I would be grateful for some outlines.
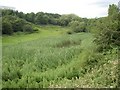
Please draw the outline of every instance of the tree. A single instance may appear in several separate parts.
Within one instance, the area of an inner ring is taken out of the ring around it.
[[[23,31],[23,32],[27,32],[32,33],[33,32],[33,28],[28,24],[26,24],[25,26],[24,24]]]
[[[23,27],[26,23],[26,21],[22,19],[19,19],[18,17],[18,19],[14,21],[13,26],[13,28],[14,32],[18,32],[19,31],[23,32]]]
[[[35,15],[32,11],[31,13],[27,13],[25,16],[25,19],[30,22],[34,23],[35,17]]]
[[[35,20],[36,24],[44,24],[42,25],[48,24],[49,17],[45,14],[42,12],[40,12],[36,14],[36,16]]]
[[[15,11],[10,9],[6,9],[4,10],[3,8],[2,12],[2,16],[9,15],[15,15]]]
[[[77,33],[80,32],[86,32],[86,27],[84,22],[74,21],[73,21],[69,23],[69,25],[73,31]]]
[[[6,34],[10,35],[14,32],[13,31],[11,23],[7,22],[8,21],[3,21],[2,24],[2,34]]]
[[[18,14],[17,12],[17,16],[20,18],[25,18],[25,16],[23,12],[19,12]]]
[[[114,4],[110,5],[109,4],[108,15],[109,16],[113,16],[114,18],[114,15],[117,15],[119,11],[119,8]]]
[[[120,21],[119,16],[120,14],[117,6],[113,4],[109,6],[108,13],[108,17],[104,19],[104,20],[100,25],[99,29],[100,31],[96,38],[96,40],[95,40],[99,46],[99,49],[102,50],[107,50],[113,47],[114,46],[120,46],[120,36],[119,38],[120,34],[120,27],[119,23]]]
[[[64,14],[66,15],[62,15],[59,19],[59,22],[61,26],[66,26],[72,21],[80,21],[81,19],[81,18],[74,14]]]

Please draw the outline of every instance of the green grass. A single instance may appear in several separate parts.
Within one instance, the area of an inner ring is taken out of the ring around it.
[[[22,33],[19,35],[18,36],[19,32],[18,34],[16,32],[15,34],[11,36],[3,35],[2,40],[2,44],[5,45],[11,45],[23,42],[34,40],[39,38],[40,39],[53,36],[57,36],[62,34],[69,29],[66,29],[68,28],[57,26],[35,26],[37,25],[33,26],[39,30],[39,31],[35,33],[30,34],[26,34]]]
[[[34,27],[39,29],[38,33],[29,34],[25,35],[20,34],[20,35],[15,34],[11,36],[3,36],[3,55],[2,59],[3,65],[2,77],[3,81],[3,87],[12,88],[32,88],[53,87],[104,87],[114,87],[116,86],[116,82],[117,81],[113,82],[115,79],[115,72],[114,72],[107,78],[108,75],[113,71],[115,71],[115,68],[112,68],[110,72],[109,67],[110,67],[114,66],[110,63],[106,62],[113,60],[112,62],[116,62],[116,54],[114,50],[112,54],[107,54],[105,55],[96,51],[97,46],[94,43],[94,36],[90,33],[81,33],[69,35],[65,33],[70,29],[64,27],[54,26],[36,26]],[[106,68],[105,72],[102,68]],[[104,65],[106,63],[107,63],[105,67]],[[104,84],[102,81],[104,81],[105,80]]]

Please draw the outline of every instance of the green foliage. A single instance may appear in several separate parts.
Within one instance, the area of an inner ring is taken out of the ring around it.
[[[15,20],[13,24],[13,28],[14,32],[20,31],[23,32],[23,28],[26,23],[25,21],[21,19],[16,19],[18,20]]]
[[[32,12],[30,13],[25,14],[22,12],[20,12],[12,10],[2,10],[3,14],[3,17],[9,21],[9,19],[11,24],[12,24],[14,32],[21,31],[23,31],[23,28],[26,23],[26,21],[30,22],[34,24],[43,25],[51,24],[53,25],[68,26],[70,23],[71,22],[77,21],[80,22],[79,26],[76,27],[75,25],[75,29],[76,28],[75,32],[85,32],[86,30],[85,26],[86,28],[87,19],[85,18],[81,18],[78,16],[74,14],[69,14],[63,15],[48,13],[40,12],[36,13],[36,14]],[[3,20],[4,22],[4,19]]]
[[[99,29],[99,33],[95,35],[97,35],[96,40],[97,44],[98,43],[100,51],[105,50],[109,50],[109,49],[114,47],[115,46],[120,46],[120,41],[119,43],[120,39],[119,36],[120,36],[119,21],[120,21],[119,16],[119,14],[117,6],[113,4],[114,5],[110,5],[109,10],[109,16],[102,21],[102,23],[100,23]]]
[[[25,14],[25,20],[27,20],[29,22],[35,23],[35,14],[32,12],[30,13]]]
[[[25,18],[25,16],[23,12],[19,12],[19,13],[16,11],[18,17],[21,18]]]
[[[110,6],[109,4],[108,15],[114,17],[112,16],[117,15],[119,11],[118,7],[114,4],[111,5]]]
[[[32,29],[31,25],[27,24],[28,25],[24,25],[23,29],[23,33],[24,32],[32,33],[33,31],[33,27]]]
[[[13,16],[18,17],[32,23],[36,24],[40,24],[44,25],[48,24],[59,25],[58,20],[59,22],[59,17],[62,15],[49,13],[40,12],[36,13],[36,14],[32,12],[30,13],[24,14],[26,13],[16,11],[14,10],[8,10],[10,9],[6,10],[8,9],[3,9],[2,12],[2,16],[4,17],[10,15],[8,16]]]
[[[31,24],[25,20],[23,19],[21,19],[15,16],[7,15],[9,16],[4,16],[2,20],[3,20],[3,24],[2,22],[3,26],[2,28],[3,30],[3,34],[8,34],[9,35],[13,33],[14,32],[28,32],[32,33],[33,31],[33,29],[32,24]]]
[[[114,88],[118,87],[118,71],[117,73],[118,69],[117,71],[118,66],[116,65],[118,65],[118,61],[116,55],[117,55],[116,52],[117,49],[113,49],[112,51],[111,49],[111,53],[109,52],[102,54],[103,53],[93,52],[92,53],[90,52],[88,53],[87,51],[85,54],[87,57],[84,58],[85,62],[83,64],[83,62],[76,62],[76,65],[75,63],[74,67],[78,65],[78,63],[79,63],[80,68],[78,72],[79,73],[81,73],[77,75],[79,75],[79,78],[73,79],[65,78],[61,80],[56,82],[54,81],[52,85],[49,87],[54,88],[52,87],[57,88],[66,88],[64,87],[71,88],[87,88],[85,87],[90,88],[104,88],[102,87]],[[83,52],[85,52],[84,50]],[[96,61],[97,59],[97,63]],[[70,75],[72,75],[71,73]]]
[[[35,36],[29,36],[33,38],[30,42],[28,38],[27,37],[28,40],[24,42],[19,42],[19,44],[9,45],[10,44],[3,46],[3,72],[2,70],[3,76],[3,87],[12,88],[31,88],[36,87],[34,88],[53,87],[58,87],[57,84],[61,87],[98,87],[102,86],[107,87],[111,86],[115,87],[116,85],[115,76],[113,72],[112,74],[108,68],[107,67],[107,71],[102,69],[102,67],[99,69],[100,66],[105,63],[109,60],[114,60],[115,58],[114,57],[109,55],[109,52],[104,58],[104,54],[107,54],[105,53],[103,54],[96,52],[96,47],[93,42],[94,38],[91,33],[75,33],[70,35],[64,34],[60,34],[62,30],[66,33],[62,27],[51,26],[44,26],[40,27],[39,25],[39,28],[41,32],[36,34],[34,32],[33,35]],[[45,34],[42,36],[49,35],[45,32],[51,33],[52,31],[52,36],[45,37],[40,39],[40,37],[34,38],[37,34],[40,36],[42,35],[41,33]],[[54,36],[53,33],[55,32],[59,32],[59,35]],[[20,40],[20,34],[19,37],[15,37],[17,41]],[[106,81],[103,84],[102,80]],[[107,66],[110,66],[114,64],[111,64]],[[111,69],[112,71],[115,69]],[[22,40],[25,39],[24,37]],[[100,73],[105,72],[102,74]],[[113,54],[116,55],[116,53]],[[100,70],[100,72],[97,71]],[[94,74],[92,72],[93,70]],[[3,41],[4,43],[4,38]]]
[[[34,88],[53,87],[93,87],[91,88],[100,87],[117,87],[119,82],[116,78],[120,75],[117,76],[118,71],[116,70],[117,66],[118,54],[118,48],[120,44],[120,24],[119,26],[120,20],[120,14],[116,5],[110,5],[108,13],[109,13],[108,17],[99,18],[91,19],[81,18],[73,14],[67,15],[63,15],[47,13],[39,12],[35,14],[33,13],[29,13],[25,14],[21,12],[10,10],[3,10],[3,34],[11,34],[14,32],[18,32],[12,36],[3,36],[3,55],[2,59],[3,67],[2,74],[3,88],[31,88],[36,87]],[[58,25],[65,26],[70,26],[72,30],[66,28],[55,26],[44,26],[48,24]],[[73,33],[75,32],[89,32],[94,33],[96,37],[89,33]],[[25,35],[23,32],[27,32],[31,33],[38,30],[38,33],[28,34]],[[97,45],[93,42],[95,38],[95,40]],[[38,25],[31,24],[33,23],[38,24]],[[4,42],[8,43],[4,45]],[[13,45],[9,44],[13,42]],[[43,26],[38,26],[42,24]]]
[[[41,12],[42,13],[37,13],[37,15],[35,19],[36,24],[48,24],[48,18],[50,18],[46,15],[45,15]]]
[[[6,34],[11,35],[13,33],[13,29],[11,23],[7,22],[8,21],[3,21],[2,24],[2,34]]]
[[[66,26],[72,21],[76,21],[74,20],[79,21],[82,19],[76,15],[72,14],[67,14],[69,15],[65,14],[67,15],[62,15],[59,19],[59,24],[62,26]]]
[[[69,25],[72,29],[73,31],[77,33],[80,32],[86,32],[86,27],[84,22],[75,21],[71,21],[69,24]]]
[[[14,10],[8,9],[4,10],[3,8],[2,12],[2,16],[11,15],[16,15],[16,12]]]

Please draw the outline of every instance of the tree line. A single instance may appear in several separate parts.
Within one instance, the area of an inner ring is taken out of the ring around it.
[[[30,32],[30,33],[34,32],[34,30],[32,26],[31,28],[32,24],[41,25],[47,25],[49,24],[54,25],[65,26],[69,26],[73,29],[75,29],[72,31],[76,32],[80,32],[85,31],[86,23],[87,18],[81,18],[78,16],[74,14],[65,14],[63,15],[50,13],[46,13],[42,12],[34,13],[33,12],[25,14],[26,13],[15,11],[16,10],[4,9],[2,11],[2,18],[3,16],[2,21],[3,21],[2,25],[3,25],[2,33],[5,34],[11,35],[14,32],[19,32],[17,31],[26,32]],[[75,27],[77,28],[74,28]]]
[[[33,26],[33,24],[40,25],[49,25],[47,24],[55,25],[71,27],[69,28],[72,30],[68,31],[68,34],[72,34],[73,32],[77,33],[82,32],[90,32],[95,34],[96,36],[96,38],[95,43],[96,41],[99,46],[100,44],[99,48],[100,50],[107,49],[111,48],[113,45],[118,46],[120,45],[120,14],[118,6],[114,4],[111,5],[109,5],[108,11],[108,15],[107,17],[95,18],[90,19],[84,18],[82,18],[74,14],[65,14],[63,15],[50,13],[46,13],[42,12],[34,13],[33,12],[25,14],[26,13],[16,11],[8,9],[10,10],[3,9],[2,12],[2,33],[5,34],[11,35],[12,34],[15,32],[24,32],[31,33],[35,31],[37,31]]]

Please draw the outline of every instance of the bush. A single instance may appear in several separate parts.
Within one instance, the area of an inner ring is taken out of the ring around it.
[[[13,24],[13,28],[14,32],[16,32],[21,31],[22,33],[23,29],[23,28],[26,23],[26,21],[21,19],[16,19],[18,20],[15,20]]]
[[[73,31],[74,32],[78,33],[79,32],[86,32],[86,27],[84,22],[74,21],[73,21],[69,23],[69,25]]]
[[[32,33],[33,32],[33,28],[28,24],[26,25],[24,25],[23,30],[23,32],[27,32]]]
[[[8,21],[3,21],[2,24],[2,34],[6,34],[11,35],[13,33],[13,29],[11,23],[7,22]]]

